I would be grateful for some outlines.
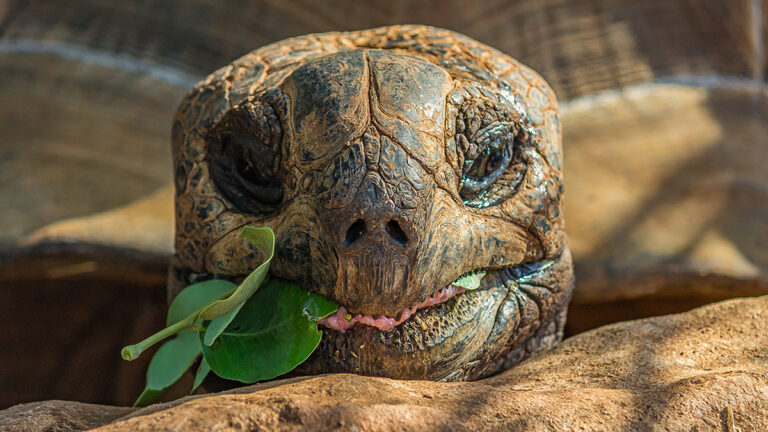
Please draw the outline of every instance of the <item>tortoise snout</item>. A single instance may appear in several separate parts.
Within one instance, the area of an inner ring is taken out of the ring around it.
[[[338,258],[338,272],[332,298],[354,313],[394,316],[421,300],[420,290],[411,279],[414,275],[417,252],[421,239],[418,212],[407,213],[381,202],[376,206],[358,206],[354,203],[349,207],[330,211],[323,216],[335,234],[333,242]]]
[[[373,224],[363,219],[358,219],[350,224],[344,235],[342,243],[344,247],[349,248],[361,243],[366,240],[390,242],[396,246],[405,247],[409,246],[409,236],[397,220],[391,219],[384,224],[378,223]]]

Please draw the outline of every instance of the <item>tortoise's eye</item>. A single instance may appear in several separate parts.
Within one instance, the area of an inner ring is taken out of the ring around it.
[[[484,176],[488,176],[495,172],[497,172],[499,168],[501,168],[505,160],[510,159],[506,156],[510,153],[506,150],[496,150],[489,156],[487,160],[485,169],[483,171]]]
[[[500,178],[511,162],[514,149],[514,136],[508,123],[495,123],[478,131],[474,139],[474,144],[465,156],[464,169],[460,194],[465,199],[470,198],[485,191]]]
[[[237,107],[227,113],[209,134],[207,156],[208,164],[213,182],[224,197],[237,209],[242,212],[257,214],[262,214],[275,211],[282,200],[283,192],[277,173],[282,135],[279,119],[270,105],[257,103]]]
[[[514,189],[521,176],[520,171],[525,167],[520,165],[520,157],[516,153],[516,137],[513,123],[505,121],[496,121],[475,131],[470,137],[463,135],[459,136],[459,141],[463,142],[462,149],[464,156],[464,163],[459,193],[466,205],[473,207],[485,207],[497,204],[505,199]]]

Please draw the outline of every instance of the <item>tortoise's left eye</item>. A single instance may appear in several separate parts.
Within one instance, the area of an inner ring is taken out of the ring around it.
[[[516,158],[515,133],[512,125],[508,122],[495,122],[475,132],[471,138],[461,137],[465,143],[464,162],[459,193],[466,205],[474,207],[486,207],[494,204],[498,197],[491,196],[494,189],[498,189],[499,180],[509,176],[508,170]]]
[[[472,149],[469,154],[465,155],[464,169],[460,194],[464,199],[470,199],[486,190],[498,180],[509,166],[513,158],[514,146],[514,135],[508,123],[495,123],[477,132]]]
[[[500,149],[494,150],[492,154],[487,158],[486,162],[485,167],[482,171],[484,176],[489,176],[498,171],[504,164],[506,160],[507,164],[510,159],[509,154],[506,147],[505,149]]]

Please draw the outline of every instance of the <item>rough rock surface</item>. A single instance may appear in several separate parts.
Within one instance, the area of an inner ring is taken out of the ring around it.
[[[65,432],[87,430],[104,424],[126,415],[133,410],[133,408],[98,405],[67,401],[52,400],[48,401],[22,404],[0,411],[0,431],[7,432]]]
[[[404,381],[339,374],[289,380],[248,387],[216,395],[190,398],[169,404],[146,408],[98,429],[102,432],[183,430],[187,431],[294,430],[481,430],[698,431],[741,431],[768,430],[768,346],[765,335],[768,331],[768,297],[726,301],[681,314],[613,324],[568,339],[558,347],[497,376],[477,382],[459,383],[439,383],[423,381]],[[10,428],[14,421],[26,409],[15,407],[0,413],[0,426]],[[92,412],[109,420],[110,409],[91,406]]]

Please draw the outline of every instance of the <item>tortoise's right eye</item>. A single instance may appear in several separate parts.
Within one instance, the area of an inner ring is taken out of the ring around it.
[[[283,192],[278,173],[282,132],[279,119],[270,105],[259,103],[242,105],[228,112],[212,130],[208,137],[207,160],[213,182],[225,198],[238,210],[245,213],[262,214],[276,211],[282,200]]]

